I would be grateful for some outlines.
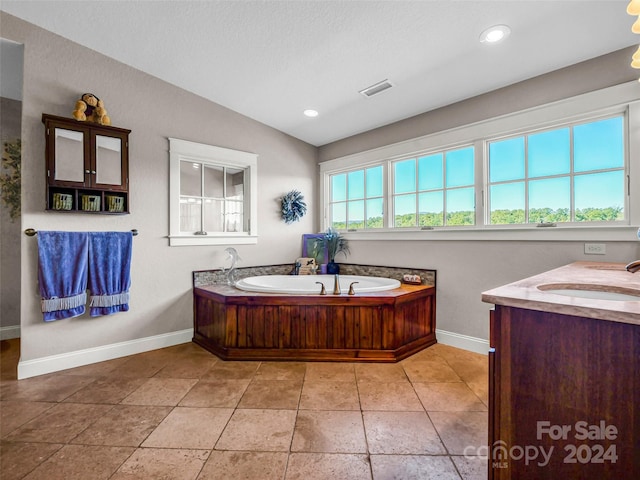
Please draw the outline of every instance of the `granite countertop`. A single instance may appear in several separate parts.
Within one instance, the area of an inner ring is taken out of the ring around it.
[[[640,272],[633,274],[625,270],[625,264],[611,263],[577,262],[556,269],[487,291],[482,293],[482,301],[493,304],[612,321],[640,325]],[[576,297],[556,294],[544,290],[548,289],[567,289],[598,290],[639,296],[637,301],[623,301]]]

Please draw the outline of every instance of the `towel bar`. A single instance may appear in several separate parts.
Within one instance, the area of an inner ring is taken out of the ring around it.
[[[37,235],[37,230],[30,228],[29,228],[24,231],[25,235],[32,237],[33,236]],[[138,235],[138,230],[136,229],[132,229],[131,231],[134,237]]]

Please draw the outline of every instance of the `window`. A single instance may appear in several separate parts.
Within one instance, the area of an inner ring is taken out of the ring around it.
[[[339,173],[331,176],[330,182],[331,190],[331,198],[329,204],[331,215],[331,226],[336,229],[374,229],[383,227],[384,195],[383,180],[384,174],[382,164],[368,168],[355,170],[345,173]]]
[[[321,201],[324,208],[323,229],[329,226],[349,231],[352,239],[396,239],[569,240],[628,240],[640,221],[640,98],[635,81],[519,112],[447,130],[320,163]]]
[[[170,245],[225,244],[238,244],[257,243],[256,194],[257,156],[254,154],[170,138]]]
[[[488,152],[490,224],[545,224],[561,222],[606,222],[625,220],[624,115],[617,116],[488,142]]]
[[[425,227],[473,225],[475,221],[474,149],[472,146],[443,152],[428,154],[414,158],[392,162],[393,182],[394,227]]]

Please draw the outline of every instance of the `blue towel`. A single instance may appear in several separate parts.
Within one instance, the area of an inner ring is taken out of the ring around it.
[[[38,252],[39,258],[38,271],[39,287],[41,299],[41,306],[44,321],[50,321],[79,316],[85,312],[88,265],[88,233],[82,232],[38,231]]]
[[[132,250],[132,232],[91,232],[89,236],[89,273],[88,288],[91,293],[89,306],[91,317],[111,314],[129,310],[130,269]]]

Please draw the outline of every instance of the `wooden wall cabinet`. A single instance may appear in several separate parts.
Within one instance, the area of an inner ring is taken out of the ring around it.
[[[45,114],[41,117],[45,126],[46,142],[45,157],[46,161],[47,181],[46,209],[55,211],[112,214],[120,214],[129,213],[128,139],[130,130],[108,126]]]
[[[545,480],[569,479],[594,480],[640,479],[640,325],[497,305],[491,315],[489,367],[489,479]],[[541,448],[547,453],[548,461],[543,458]]]

